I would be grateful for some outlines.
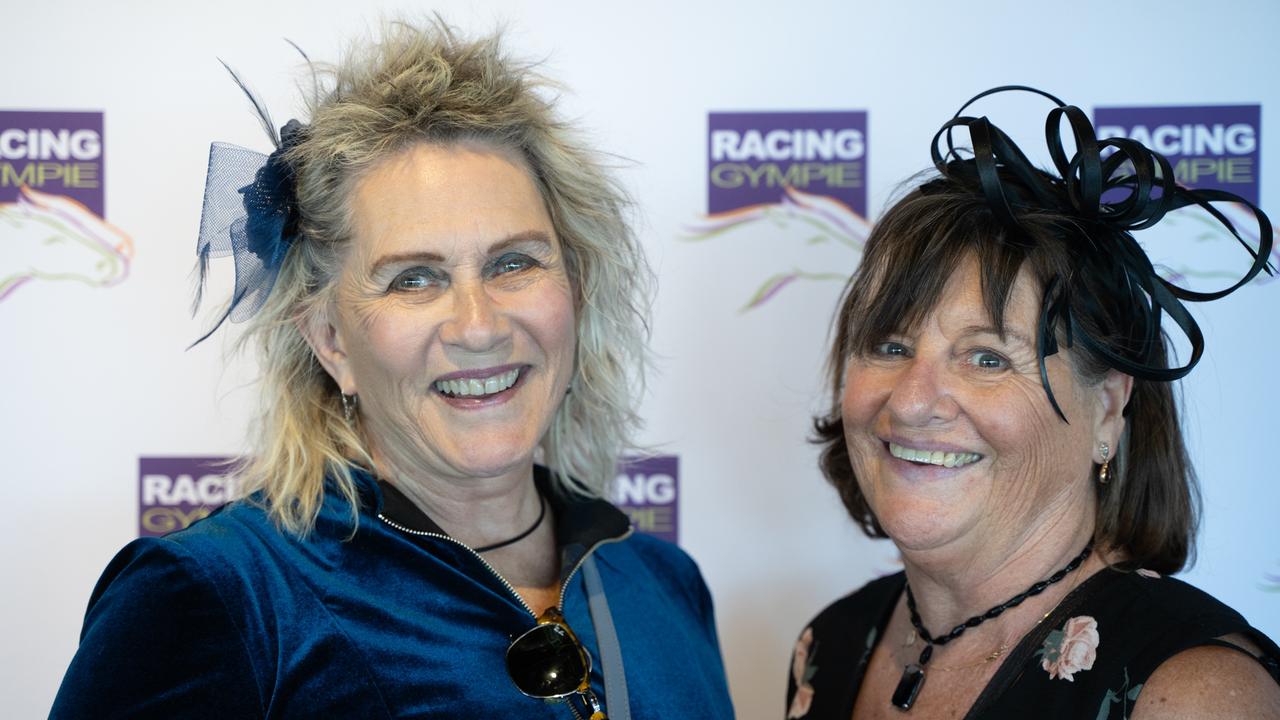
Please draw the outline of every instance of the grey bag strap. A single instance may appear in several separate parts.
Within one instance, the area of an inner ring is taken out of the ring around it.
[[[599,573],[593,556],[588,556],[582,568],[588,599],[589,610],[596,633],[601,660],[601,670],[604,678],[606,711],[611,720],[630,720],[630,706],[620,646]]]

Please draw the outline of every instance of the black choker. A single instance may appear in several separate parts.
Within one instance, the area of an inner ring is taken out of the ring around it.
[[[915,599],[908,582],[906,586],[907,605],[912,625],[925,645],[916,663],[907,665],[891,699],[891,704],[905,712],[912,707],[924,683],[925,677],[924,668],[930,660],[935,645],[944,645],[955,639],[966,631],[1000,615],[1007,610],[1020,604],[1030,597],[1040,594],[1049,586],[1062,580],[1068,574],[1077,569],[1092,552],[1094,542],[1090,541],[1079,555],[1048,578],[1037,582],[1021,593],[998,605],[957,625],[946,635],[935,639],[924,626],[916,607]]]
[[[472,548],[477,553],[483,553],[511,545],[523,539],[531,534],[541,525],[546,513],[546,504],[545,500],[539,492],[540,512],[538,517],[530,527],[519,534],[513,537],[503,541],[481,547]]]

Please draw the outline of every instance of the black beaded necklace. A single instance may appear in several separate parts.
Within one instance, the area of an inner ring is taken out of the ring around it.
[[[1037,582],[1021,593],[998,605],[957,625],[942,637],[934,638],[924,626],[916,607],[915,599],[908,581],[906,588],[906,598],[911,622],[917,634],[925,643],[917,662],[907,665],[891,699],[891,704],[905,712],[912,707],[924,683],[926,666],[931,658],[934,646],[945,645],[958,637],[966,631],[1000,615],[1009,609],[1017,606],[1029,598],[1041,593],[1050,586],[1060,581],[1080,566],[1092,551],[1094,542],[1090,541],[1079,555],[1048,578]]]

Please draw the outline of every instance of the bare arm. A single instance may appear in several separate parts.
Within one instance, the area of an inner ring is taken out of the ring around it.
[[[1227,718],[1280,719],[1280,684],[1270,676],[1260,663],[1241,652],[1220,646],[1203,646],[1186,650],[1174,656],[1159,666],[1144,685],[1131,714],[1133,720],[1167,719],[1174,718],[1192,720],[1221,720]]]

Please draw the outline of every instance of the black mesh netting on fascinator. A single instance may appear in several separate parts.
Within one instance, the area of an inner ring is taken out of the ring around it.
[[[286,159],[287,153],[303,139],[308,128],[297,120],[290,120],[278,133],[265,106],[230,67],[223,65],[251,102],[258,117],[275,147],[269,155],[226,143],[211,143],[197,250],[197,288],[192,310],[198,309],[202,299],[210,259],[232,255],[235,268],[235,288],[226,310],[210,330],[192,344],[196,345],[208,338],[227,320],[241,322],[254,316],[267,300],[290,247],[297,237],[298,216],[295,173]]]
[[[1171,163],[1162,155],[1133,140],[1119,137],[1099,140],[1085,112],[1045,92],[1025,86],[1003,86],[988,90],[969,100],[934,136],[931,147],[933,163],[945,178],[979,190],[996,219],[1009,229],[1010,243],[1029,237],[1018,217],[1042,209],[1071,218],[1079,242],[1073,243],[1074,266],[1070,277],[1056,276],[1046,283],[1037,332],[1037,353],[1042,384],[1057,415],[1066,421],[1049,385],[1045,358],[1058,352],[1057,328],[1062,327],[1068,348],[1078,343],[1114,370],[1142,379],[1165,382],[1183,378],[1198,362],[1204,350],[1203,334],[1183,303],[1213,301],[1232,293],[1264,271],[1271,275],[1272,227],[1268,217],[1255,205],[1232,193],[1215,189],[1189,189],[1176,184]],[[1253,260],[1236,283],[1213,292],[1192,291],[1158,275],[1133,233],[1154,226],[1171,211],[1195,205],[1227,229]],[[1014,91],[1036,93],[1055,103],[1044,125],[1046,141],[1057,176],[1035,168],[1017,145],[987,118],[963,115],[973,103],[991,94]],[[1078,317],[1101,317],[1108,303],[1127,302],[1128,327],[1124,343],[1092,336]],[[1190,342],[1191,352],[1185,366],[1169,368],[1163,360],[1162,318],[1167,315]],[[1257,247],[1252,246],[1214,203],[1235,203],[1251,212],[1259,228]],[[967,128],[972,149],[956,148],[952,135],[957,128]],[[1063,137],[1064,118],[1074,140],[1074,154],[1068,156]],[[930,192],[928,182],[920,190]]]

